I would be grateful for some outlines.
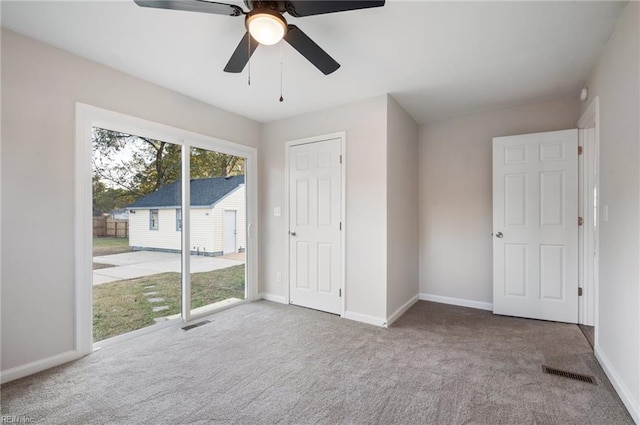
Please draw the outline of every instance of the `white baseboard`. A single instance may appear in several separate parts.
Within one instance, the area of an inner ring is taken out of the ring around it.
[[[388,322],[381,318],[370,316],[352,312],[345,311],[343,317],[348,319],[382,327],[386,327]],[[265,300],[279,303],[284,304],[288,304],[285,297],[271,294],[267,293],[261,293],[260,298]]]
[[[84,356],[78,351],[74,350],[70,350],[59,354],[19,366],[0,372],[0,380],[2,384],[54,367],[80,358]]]
[[[258,296],[262,299],[283,304],[287,304],[286,299],[284,296],[280,296],[267,293],[262,293]]]
[[[372,316],[356,313],[348,311],[345,311],[344,318],[360,322],[377,326],[382,327],[386,327],[388,323],[384,319]]]
[[[619,374],[617,373],[606,355],[600,347],[596,346],[593,352],[620,398],[632,417],[636,424],[640,424],[640,402],[634,399],[628,388],[620,378]]]
[[[419,299],[429,301],[440,303],[472,308],[484,310],[493,311],[493,304],[491,303],[477,301],[464,299],[455,298],[431,294],[425,293],[419,293]]]
[[[389,326],[394,322],[401,316],[418,301],[419,301],[419,294],[416,294],[404,304],[390,316],[388,317],[386,326]]]

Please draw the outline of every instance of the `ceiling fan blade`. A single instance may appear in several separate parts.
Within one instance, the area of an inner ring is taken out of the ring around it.
[[[354,10],[384,6],[385,0],[290,0],[285,2],[286,11],[291,15],[295,17],[302,17],[330,13]]]
[[[237,6],[223,3],[212,2],[201,0],[133,0],[138,6],[145,7],[196,12],[233,16],[239,16],[245,14],[242,8]]]
[[[297,26],[289,24],[288,27],[288,31],[284,38],[287,42],[322,72],[327,75],[337,70],[340,66],[337,62],[312,40],[301,30]]]
[[[246,32],[244,36],[238,45],[224,69],[225,72],[234,73],[241,73],[251,56],[259,44],[257,41]],[[248,44],[250,38],[250,47]]]

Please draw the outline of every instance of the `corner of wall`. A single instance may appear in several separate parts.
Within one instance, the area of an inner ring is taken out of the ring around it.
[[[387,121],[386,144],[387,153],[386,202],[387,215],[386,224],[387,242],[386,309],[387,325],[389,325],[412,306],[418,299],[419,286],[418,273],[418,159],[418,125],[413,119],[391,95],[386,96],[387,107],[386,116]]]

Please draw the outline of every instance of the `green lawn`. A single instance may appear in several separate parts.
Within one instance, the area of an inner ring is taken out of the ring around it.
[[[164,317],[181,313],[181,281],[179,273],[163,273],[161,274],[97,285],[93,287],[93,329],[94,341],[98,341],[145,327],[154,324],[154,318]],[[230,298],[244,299],[245,284],[244,273],[244,264],[223,269],[201,273],[195,273],[191,275],[191,308],[193,309]],[[151,297],[164,298],[165,302],[157,303],[150,303],[147,299]],[[153,306],[168,306],[169,310],[157,312],[152,311]],[[149,292],[157,292],[157,294],[146,296],[142,295]],[[154,288],[145,289],[153,284]]]
[[[93,237],[93,256],[111,255],[130,251],[129,242],[129,238],[99,237]]]

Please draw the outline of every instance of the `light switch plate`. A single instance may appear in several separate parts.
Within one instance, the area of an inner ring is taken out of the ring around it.
[[[274,216],[279,217],[281,216],[281,208],[279,207],[274,207]]]

